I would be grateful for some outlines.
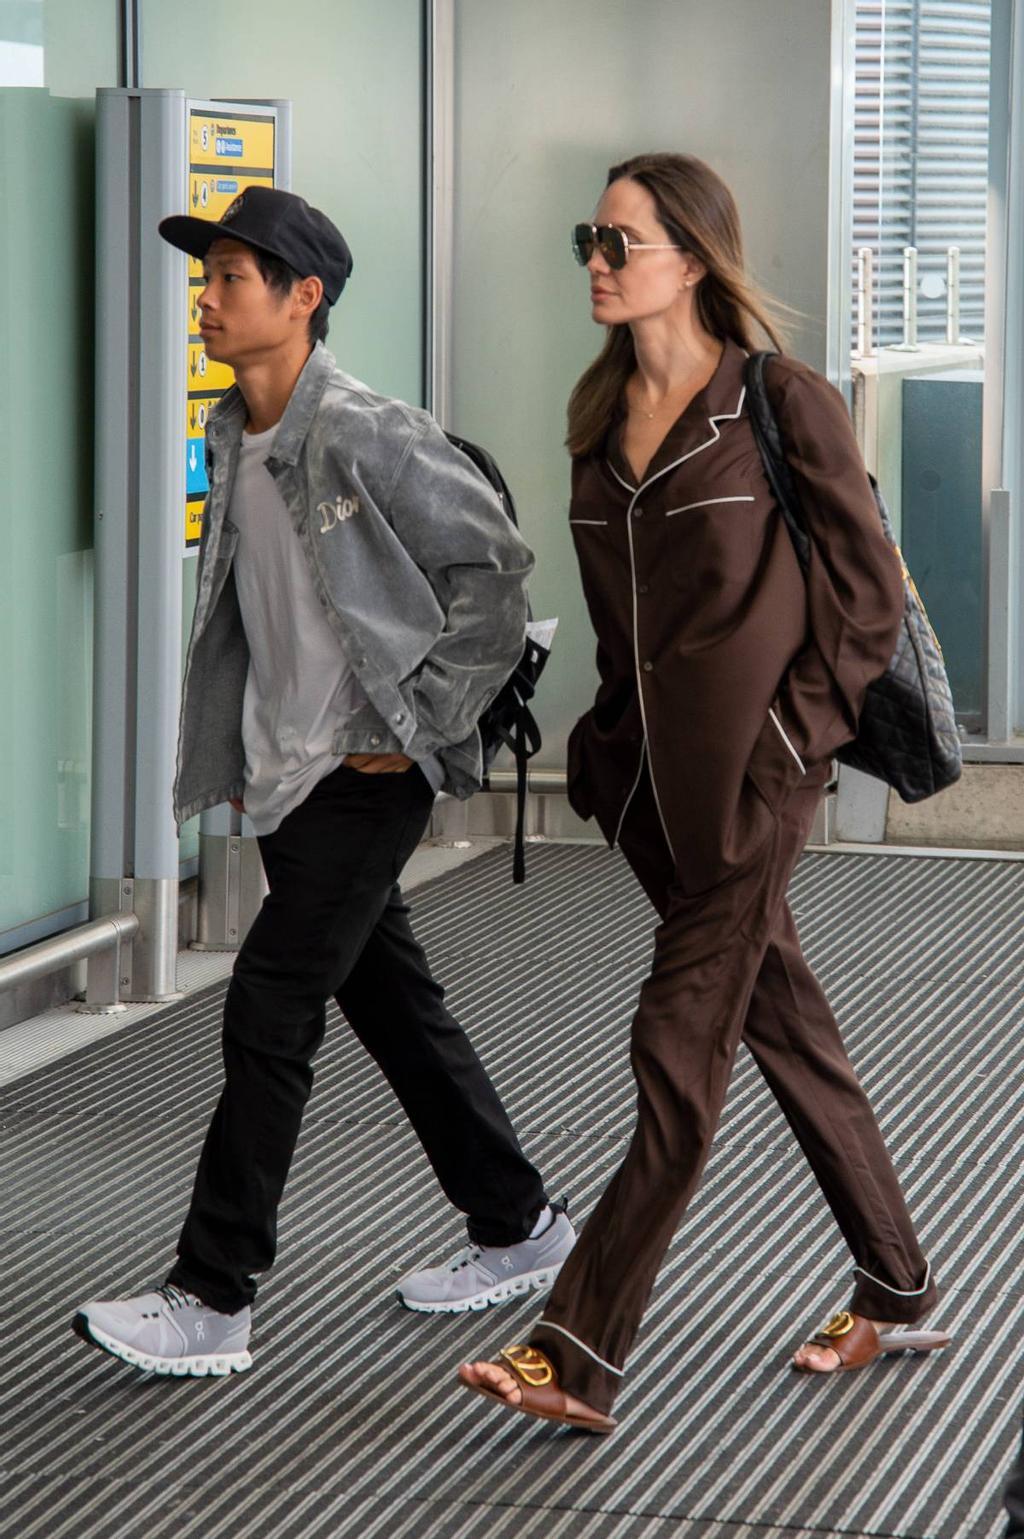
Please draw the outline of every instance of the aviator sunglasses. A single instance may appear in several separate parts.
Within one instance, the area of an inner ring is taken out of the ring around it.
[[[675,243],[643,243],[632,240],[622,231],[613,225],[595,225],[587,223],[578,223],[572,228],[571,243],[574,256],[579,265],[586,266],[593,257],[596,248],[612,270],[621,270],[625,266],[631,251],[657,249],[685,249]]]

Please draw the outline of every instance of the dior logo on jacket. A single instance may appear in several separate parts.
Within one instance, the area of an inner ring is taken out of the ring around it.
[[[330,531],[335,525],[352,517],[359,509],[359,500],[358,496],[344,498],[339,493],[334,501],[322,501],[317,506],[317,511],[321,517],[320,533],[323,534]]]

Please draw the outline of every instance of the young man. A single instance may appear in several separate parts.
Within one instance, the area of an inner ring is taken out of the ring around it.
[[[481,781],[478,717],[518,660],[525,637],[525,582],[533,560],[486,482],[426,413],[379,396],[339,371],[323,346],[328,314],[353,267],[348,245],[329,219],[292,193],[252,186],[238,197],[218,223],[180,215],[161,222],[162,237],[205,263],[200,326],[207,355],[234,368],[236,381],[210,418],[207,437],[210,490],[204,514],[195,614],[184,683],[175,808],[179,823],[226,799],[245,809],[256,828],[270,892],[237,957],[224,1013],[225,1085],[204,1145],[176,1262],[165,1285],[137,1298],[86,1304],[72,1322],[82,1338],[147,1371],[200,1375],[246,1369],[255,1276],[274,1262],[277,1212],[325,1026],[325,1000],[332,994],[400,1099],[451,1202],[467,1214],[470,1245],[445,1266],[413,1271],[398,1284],[405,1305],[431,1313],[476,1309],[552,1282],[575,1237],[562,1207],[551,1206],[470,1043],[448,1011],[412,931],[396,878],[425,831],[437,789],[467,796]]]

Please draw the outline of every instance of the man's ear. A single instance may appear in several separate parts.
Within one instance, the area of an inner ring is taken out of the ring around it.
[[[292,314],[294,318],[306,319],[316,311],[323,296],[323,283],[316,275],[300,279],[294,286],[292,292]]]

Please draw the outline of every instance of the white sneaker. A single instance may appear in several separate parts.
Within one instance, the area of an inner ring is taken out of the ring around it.
[[[533,1290],[546,1290],[552,1285],[575,1242],[576,1234],[564,1211],[553,1207],[550,1224],[536,1237],[505,1247],[468,1245],[443,1266],[414,1271],[402,1278],[397,1287],[397,1296],[404,1306],[415,1311],[454,1313],[480,1309],[529,1294]]]
[[[248,1305],[231,1315],[206,1307],[198,1298],[173,1285],[166,1284],[152,1292],[129,1299],[87,1302],[72,1320],[72,1329],[81,1339],[144,1371],[177,1376],[223,1376],[250,1368],[253,1363],[248,1348],[252,1314]]]

